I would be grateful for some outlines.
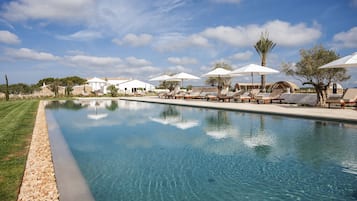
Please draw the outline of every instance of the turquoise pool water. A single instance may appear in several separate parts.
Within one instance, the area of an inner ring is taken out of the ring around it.
[[[187,107],[126,101],[72,101],[49,104],[47,110],[53,114],[70,149],[96,201],[122,200],[126,201],[193,200],[220,200],[225,201],[234,200],[357,200],[357,125],[286,117]]]

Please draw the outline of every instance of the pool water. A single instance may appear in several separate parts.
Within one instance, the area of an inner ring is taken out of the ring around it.
[[[120,101],[79,101],[55,102],[47,106],[47,111],[53,114],[68,145],[96,201],[110,201],[115,200],[132,201],[187,200],[194,201],[225,200],[357,200],[357,125],[278,116],[168,105],[119,100]]]

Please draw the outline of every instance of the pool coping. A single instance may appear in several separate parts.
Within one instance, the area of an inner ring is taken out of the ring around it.
[[[147,96],[143,97],[121,97],[118,99],[123,100],[145,102],[164,104],[168,104],[184,106],[198,107],[203,108],[220,109],[232,111],[245,112],[275,115],[283,116],[321,120],[348,123],[357,124],[357,110],[349,108],[344,109],[334,108],[327,108],[300,106],[292,104],[264,104],[248,103],[226,102],[199,100],[171,99],[163,99],[156,97]]]
[[[43,101],[40,101],[38,108],[34,127],[30,146],[26,162],[25,170],[23,176],[22,181],[17,200],[20,201],[42,200],[46,200],[59,201],[59,193],[57,188],[51,151],[49,140],[47,124],[45,110],[45,105]]]

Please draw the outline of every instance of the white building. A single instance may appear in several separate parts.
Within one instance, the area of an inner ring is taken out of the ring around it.
[[[117,88],[119,93],[132,94],[130,93],[142,92],[151,91],[155,89],[155,86],[151,84],[137,80],[114,79],[112,79],[104,80],[96,77],[93,78],[88,80],[87,83],[91,86],[92,90],[92,92],[97,92],[105,94],[109,93],[108,92],[107,87],[113,85]]]
[[[96,77],[93,78],[88,80],[87,81],[88,85],[90,85],[92,89],[92,92],[98,92],[106,94],[108,92],[106,91],[107,85],[107,81],[104,80]]]
[[[155,86],[151,84],[137,80],[129,80],[125,82],[119,84],[117,88],[119,89],[119,92],[124,93],[133,93],[140,92],[151,91],[155,89]]]

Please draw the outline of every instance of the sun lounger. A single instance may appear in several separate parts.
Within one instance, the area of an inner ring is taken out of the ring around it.
[[[233,98],[234,101],[247,102],[245,101],[252,102],[250,101],[255,100],[256,97],[260,90],[258,89],[253,89],[249,92],[245,92],[241,95],[239,95]]]
[[[262,102],[262,103],[266,104],[264,103],[273,103],[275,101],[279,101],[281,104],[283,99],[284,100],[285,99],[281,97],[282,92],[283,94],[283,89],[273,89],[272,93],[268,94],[268,96],[260,95],[258,94],[256,97],[257,102],[258,104]]]
[[[330,97],[326,100],[326,104],[327,102],[329,109],[331,106],[331,104],[338,105],[342,108],[343,108],[347,105],[354,104],[352,105],[357,106],[357,88],[348,88],[345,92],[341,98],[337,97]]]
[[[193,89],[192,87],[192,92],[187,95],[185,95],[184,99],[207,99],[207,97],[212,95],[216,95],[218,90],[217,87],[194,87]]]
[[[184,95],[184,99],[194,99],[200,97],[201,89],[196,89],[198,90],[193,89],[191,92]]]
[[[206,96],[207,101],[216,101],[225,100],[226,96],[228,99],[227,94],[229,93],[228,90],[224,89],[223,91],[222,89],[220,93],[218,93],[218,91],[214,93],[208,93]]]
[[[243,91],[237,91],[235,92],[229,92],[226,94],[221,95],[217,97],[218,99],[218,101],[227,102],[225,101],[229,102],[234,99],[234,98],[243,94],[245,92]]]
[[[285,93],[281,94],[280,98],[283,98],[282,103],[291,104],[303,105],[308,106],[315,106],[317,102],[317,98],[316,94],[300,93],[293,93],[287,94],[289,93]]]
[[[186,94],[186,92],[180,91],[176,94],[175,94],[174,98],[177,99],[183,99]]]

